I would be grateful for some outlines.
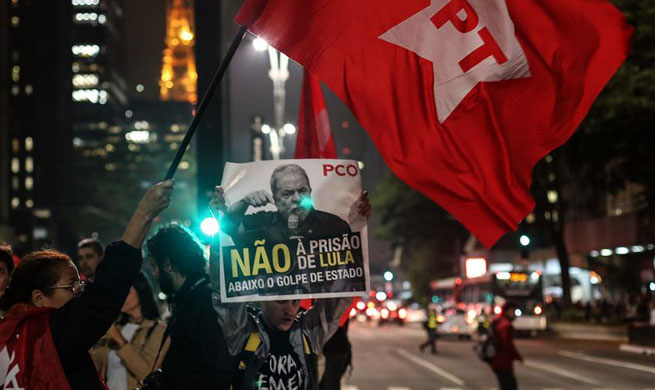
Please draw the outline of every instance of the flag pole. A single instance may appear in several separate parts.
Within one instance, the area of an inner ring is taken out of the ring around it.
[[[184,138],[179,147],[166,175],[165,180],[172,179],[187,148],[195,132],[201,117],[226,71],[240,43],[243,39],[247,31],[247,27],[241,26],[233,39],[225,57],[216,72],[208,88],[197,107],[189,128]]]

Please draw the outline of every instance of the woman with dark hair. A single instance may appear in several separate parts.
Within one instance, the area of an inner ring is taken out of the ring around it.
[[[0,323],[0,377],[5,388],[21,388],[33,390],[96,390],[107,389],[94,366],[88,351],[107,331],[118,315],[130,289],[139,273],[142,261],[140,248],[154,219],[169,203],[173,188],[173,181],[165,181],[150,188],[139,204],[120,240],[109,245],[102,263],[98,266],[94,283],[85,287],[74,264],[66,254],[52,250],[35,252],[26,256],[15,269],[0,305],[8,313]]]
[[[119,320],[109,328],[109,330],[92,351],[93,360],[100,374],[105,380],[110,390],[122,390],[133,389],[152,371],[153,367],[158,368],[161,362],[155,363],[164,334],[166,326],[163,322],[159,321],[159,309],[155,301],[151,286],[145,274],[141,272],[135,281],[122,308]],[[167,347],[163,347],[160,356],[165,356]]]

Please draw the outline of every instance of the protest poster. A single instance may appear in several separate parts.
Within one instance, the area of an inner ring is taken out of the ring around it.
[[[361,174],[357,161],[343,160],[304,159],[300,160],[278,160],[247,163],[226,163],[221,184],[225,192],[227,212],[220,215],[220,261],[219,270],[221,301],[226,302],[345,297],[365,294],[370,290],[366,217],[359,214],[358,209],[361,193]]]

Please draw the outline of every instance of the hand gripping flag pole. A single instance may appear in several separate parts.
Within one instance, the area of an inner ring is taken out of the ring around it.
[[[192,120],[188,130],[175,155],[164,180],[172,179],[187,148],[193,136],[203,114],[207,106],[224,75],[227,69],[247,31],[247,27],[240,27],[231,44],[225,57],[216,72],[207,90],[196,108],[196,112]]]

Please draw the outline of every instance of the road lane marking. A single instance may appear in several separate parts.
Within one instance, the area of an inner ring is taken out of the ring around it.
[[[389,389],[387,390],[411,390],[410,388],[406,387],[399,387],[391,386],[387,388]]]
[[[357,386],[349,385],[342,385],[341,388],[343,390],[358,390],[358,388]]]
[[[543,362],[536,362],[532,360],[527,360],[523,363],[526,366],[547,371],[585,383],[593,385],[598,385],[599,383],[595,380],[578,374],[567,370],[562,369],[558,367],[542,363]]]
[[[558,353],[559,355],[571,358],[597,363],[609,365],[636,370],[647,372],[655,375],[655,368],[633,363],[629,363],[617,360],[602,358],[594,357],[570,351],[560,350]]]
[[[428,361],[420,358],[402,349],[398,349],[398,353],[404,357],[427,369],[448,380],[460,386],[464,386],[464,381],[461,379]]]

